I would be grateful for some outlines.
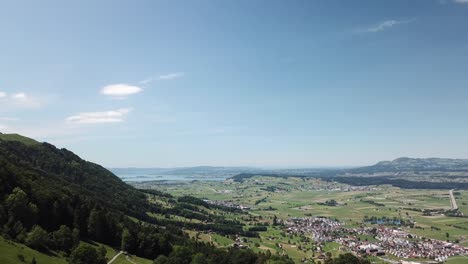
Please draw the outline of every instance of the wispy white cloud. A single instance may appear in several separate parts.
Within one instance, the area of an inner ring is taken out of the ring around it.
[[[183,72],[174,72],[176,73],[171,73],[163,75],[160,75],[158,78],[158,79],[163,80],[170,80],[180,78],[184,76],[186,74]]]
[[[150,77],[152,78],[148,78],[140,81],[139,83],[142,85],[146,85],[152,83],[154,80],[154,78]]]
[[[9,94],[5,92],[0,92],[0,101],[4,107],[4,108],[13,107],[38,107],[42,105],[43,101],[38,98],[26,93],[22,92],[18,92],[10,94]]]
[[[452,0],[456,3],[463,4],[468,4],[468,0]]]
[[[405,24],[413,22],[416,19],[411,19],[409,20],[387,20],[380,23],[376,25],[363,29],[358,30],[358,32],[371,33],[375,33],[380,32],[393,27],[403,24]]]
[[[181,78],[186,74],[183,72],[172,72],[174,73],[170,73],[148,78],[141,81],[139,83],[143,85],[147,85],[155,81],[160,80],[172,80],[180,78]]]
[[[133,110],[130,108],[121,108],[121,109],[99,112],[83,112],[66,118],[66,122],[70,124],[93,124],[112,123],[125,122],[127,115]]]
[[[127,97],[128,96],[133,95],[139,93],[143,91],[143,89],[137,86],[126,84],[113,84],[105,86],[101,90],[101,94],[112,97],[112,98],[123,99]]]

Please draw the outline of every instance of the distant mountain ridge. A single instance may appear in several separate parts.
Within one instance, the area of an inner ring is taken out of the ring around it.
[[[391,161],[382,161],[370,166],[348,169],[300,170],[301,174],[296,171],[276,171],[272,173],[241,173],[229,178],[234,181],[242,182],[255,176],[276,177],[280,177],[319,178],[323,180],[337,182],[357,186],[382,185],[390,185],[406,189],[459,189],[468,190],[468,160],[462,159],[426,158],[428,159],[402,157]]]
[[[396,159],[392,161],[381,161],[374,165],[347,170],[347,172],[355,173],[359,172],[364,173],[393,172],[416,171],[468,171],[468,159],[459,159],[437,158],[414,158],[402,157]]]
[[[392,165],[396,166],[400,165],[409,166],[418,166],[437,167],[441,167],[449,165],[460,165],[464,166],[468,163],[468,159],[459,159],[437,158],[416,158],[402,157],[396,159],[392,161],[382,161],[376,164],[377,165]]]
[[[381,161],[373,165],[354,168],[301,168],[279,169],[267,169],[251,167],[223,167],[209,166],[164,168],[109,168],[112,172],[118,175],[123,175],[137,172],[149,175],[174,175],[211,176],[215,175],[229,178],[240,174],[244,175],[278,175],[308,177],[331,177],[347,175],[362,174],[370,175],[377,174],[393,174],[397,173],[433,171],[442,172],[468,172],[468,159],[430,158],[417,158],[402,157],[389,161]]]

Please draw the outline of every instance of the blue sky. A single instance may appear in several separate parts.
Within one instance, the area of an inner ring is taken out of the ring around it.
[[[253,166],[358,166],[401,156],[468,158],[468,0],[318,1],[91,1],[19,1],[0,2],[0,132],[19,133],[69,149],[86,159],[111,167],[190,166],[198,165]]]

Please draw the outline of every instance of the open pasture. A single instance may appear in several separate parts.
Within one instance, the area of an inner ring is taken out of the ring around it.
[[[349,227],[357,227],[361,225],[373,225],[365,219],[372,218],[394,220],[402,220],[409,225],[397,226],[412,234],[427,238],[457,242],[468,246],[468,218],[458,217],[451,217],[440,214],[429,216],[423,215],[423,210],[450,209],[449,195],[447,190],[410,190],[387,186],[352,187],[342,184],[314,179],[263,177],[259,176],[247,179],[242,182],[224,181],[199,181],[166,185],[156,185],[155,188],[172,194],[176,196],[189,195],[208,200],[227,201],[250,207],[249,214],[257,219],[271,224],[274,217],[284,220],[293,217],[318,216],[324,216],[337,219]],[[260,239],[245,239],[245,244],[256,251],[263,250],[286,253],[295,259],[309,258],[320,254],[316,249],[312,250],[312,243],[301,242],[298,236],[291,236],[285,233],[278,227],[271,227],[265,232],[260,232]],[[455,196],[461,212],[468,214],[468,191],[456,191]],[[341,252],[337,247],[331,247],[330,251],[334,254]],[[216,243],[224,247],[226,243]],[[251,220],[245,224],[252,224]]]

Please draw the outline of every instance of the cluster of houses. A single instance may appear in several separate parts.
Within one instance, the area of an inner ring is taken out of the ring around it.
[[[424,239],[397,228],[383,226],[371,227],[345,228],[343,223],[324,217],[306,217],[304,218],[292,218],[285,222],[287,230],[290,234],[294,234],[311,235],[314,240],[318,242],[336,242],[340,244],[342,248],[350,250],[358,255],[373,255],[378,256],[390,254],[403,259],[413,258],[421,258],[430,259],[441,262],[452,256],[468,254],[468,247],[465,247],[443,241],[431,239]],[[375,238],[370,241],[360,238],[365,236]]]
[[[339,234],[337,234],[342,228],[342,223],[325,217],[306,217],[304,218],[292,218],[288,219],[285,223],[288,233],[297,234],[307,234],[312,235],[313,240],[317,242],[330,242],[334,241]]]
[[[310,190],[328,191],[335,192],[342,192],[361,191],[379,191],[382,189],[378,187],[368,186],[354,186],[342,184],[331,182],[332,183],[324,182],[317,182],[316,184],[312,184],[308,186],[304,185],[300,187],[306,188]]]
[[[377,234],[376,238],[380,243],[381,247],[385,248],[389,254],[391,254],[401,258],[425,258],[437,260],[444,260],[451,256],[467,254],[468,252],[468,248],[458,245],[438,240],[428,239],[423,239],[417,236],[412,235],[400,230],[396,230],[384,227],[379,227],[377,230]],[[412,236],[412,239],[407,238]]]
[[[230,201],[216,200],[202,200],[205,202],[209,204],[216,205],[224,206],[226,207],[235,208],[243,210],[250,210],[251,208],[250,206],[239,204]]]

